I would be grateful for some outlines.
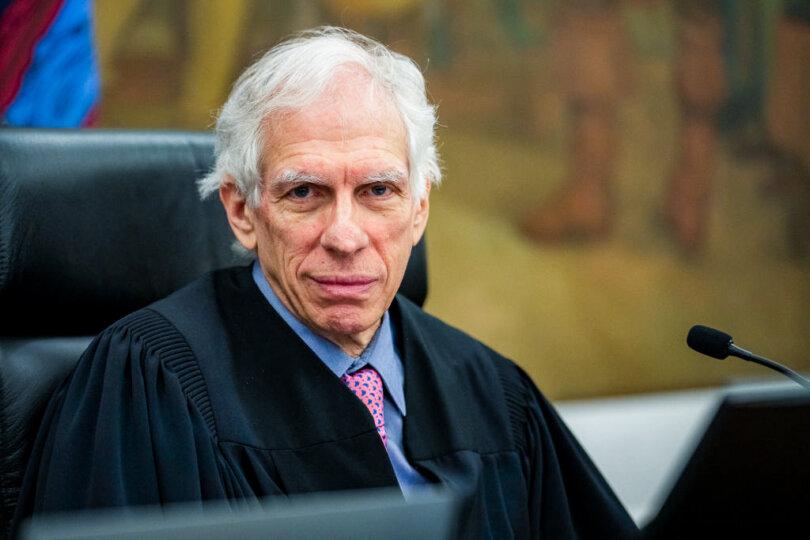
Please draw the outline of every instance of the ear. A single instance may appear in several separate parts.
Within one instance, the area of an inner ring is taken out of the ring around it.
[[[236,238],[242,246],[251,251],[256,250],[256,242],[255,216],[254,212],[247,204],[246,198],[241,193],[237,187],[233,178],[229,175],[225,175],[227,179],[220,185],[219,196],[227,215],[230,226]]]
[[[425,180],[425,191],[421,200],[416,203],[417,205],[413,222],[413,245],[415,246],[419,242],[423,235],[427,224],[429,213],[429,198],[431,186],[430,180]]]

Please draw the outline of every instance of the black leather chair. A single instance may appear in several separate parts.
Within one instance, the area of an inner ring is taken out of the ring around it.
[[[30,450],[48,397],[69,372],[94,334],[124,315],[162,297],[209,270],[244,263],[232,249],[233,238],[217,198],[200,203],[194,182],[213,165],[213,136],[199,133],[90,130],[40,130],[0,128],[0,538],[7,534]],[[400,291],[421,306],[427,294],[426,262],[424,240],[413,253]]]

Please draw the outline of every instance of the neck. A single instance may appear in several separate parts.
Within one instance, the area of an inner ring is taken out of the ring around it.
[[[312,328],[310,329],[336,345],[344,352],[348,355],[355,358],[360,356],[370,343],[381,323],[379,319],[375,325],[359,333],[347,335],[345,334],[333,334],[322,332],[320,329]]]

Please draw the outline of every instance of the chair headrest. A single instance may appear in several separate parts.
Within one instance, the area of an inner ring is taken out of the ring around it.
[[[214,138],[209,133],[91,130],[51,130],[0,128],[0,325],[2,336],[93,335],[120,317],[166,295],[209,270],[243,263],[231,248],[233,238],[223,210],[216,197],[200,202],[194,182],[212,167]],[[424,245],[414,250],[400,291],[421,306],[427,293]]]

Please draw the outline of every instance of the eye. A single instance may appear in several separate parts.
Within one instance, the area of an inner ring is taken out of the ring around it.
[[[300,185],[290,190],[290,195],[294,198],[302,199],[308,197],[312,192],[312,188],[307,185]]]
[[[368,190],[370,194],[376,197],[382,197],[387,195],[391,192],[391,188],[384,184],[374,184]]]

